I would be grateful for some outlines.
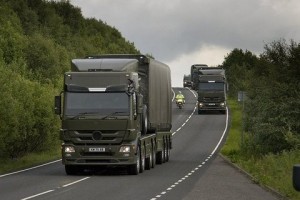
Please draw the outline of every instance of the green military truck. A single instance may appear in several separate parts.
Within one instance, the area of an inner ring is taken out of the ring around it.
[[[225,70],[219,67],[202,67],[198,69],[199,74],[198,79],[197,91],[198,95],[198,114],[200,114],[204,112],[204,111],[208,111],[217,110],[225,114],[226,114],[226,83]]]
[[[87,168],[95,166],[122,166],[127,168],[129,174],[136,175],[147,169],[154,168],[155,164],[160,164],[169,160],[170,152],[172,145],[171,122],[172,110],[171,81],[170,70],[168,66],[160,62],[142,55],[101,55],[78,59],[72,59],[71,72],[65,73],[63,90],[60,95],[55,97],[55,112],[60,116],[62,123],[60,137],[63,142],[62,147],[62,161],[65,166],[65,170],[68,175],[76,174]]]
[[[183,87],[187,87],[191,88],[192,86],[191,75],[184,75],[183,80]]]

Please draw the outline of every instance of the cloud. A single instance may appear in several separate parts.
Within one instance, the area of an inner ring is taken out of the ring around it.
[[[246,49],[257,54],[262,53],[265,44],[284,38],[288,40],[293,39],[296,41],[300,40],[300,0],[253,0],[249,1],[243,0],[139,0],[71,0],[71,3],[81,8],[83,13],[87,17],[92,17],[100,19],[108,24],[117,28],[127,40],[134,43],[137,48],[143,53],[147,53],[151,54],[158,60],[180,67],[177,63],[188,58],[191,60],[194,56],[201,59],[194,59],[196,63],[207,59],[210,61],[217,60],[221,63],[213,63],[213,65],[222,63],[224,56],[220,54],[237,48]],[[174,71],[183,72],[180,68],[174,67]]]
[[[172,75],[172,86],[175,87],[182,87],[183,85],[183,75],[186,74],[190,74],[190,69],[191,65],[196,64],[206,64],[209,66],[217,66],[223,62],[224,60],[225,55],[227,55],[231,50],[219,46],[207,45],[203,45],[201,48],[189,54],[183,54],[173,60],[173,61],[165,63],[169,65]]]

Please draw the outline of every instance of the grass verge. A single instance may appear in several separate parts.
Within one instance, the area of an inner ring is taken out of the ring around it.
[[[228,101],[231,113],[231,121],[230,130],[226,142],[221,151],[222,155],[226,157],[253,176],[255,180],[258,184],[273,188],[280,193],[292,200],[300,200],[300,192],[295,191],[292,184],[292,169],[294,164],[300,163],[300,151],[296,150],[282,153],[277,155],[271,154],[262,157],[258,157],[254,156],[244,155],[241,148],[242,140],[242,107],[236,101],[230,100]]]
[[[1,162],[0,169],[0,174],[3,174],[11,172],[16,171],[35,166],[51,161],[58,159],[62,158],[61,157],[60,147],[58,148],[50,151],[46,151],[41,153],[31,153],[21,158],[17,159],[0,159],[0,164]]]

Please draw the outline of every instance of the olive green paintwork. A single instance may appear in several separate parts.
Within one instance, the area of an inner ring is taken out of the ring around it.
[[[198,79],[197,91],[198,93],[198,112],[199,114],[203,111],[217,110],[222,112],[225,113],[226,111],[226,83],[225,70],[221,68],[217,67],[203,67],[198,69],[199,74]],[[222,83],[223,85],[223,89],[221,90],[217,90],[213,87],[209,90],[199,90],[200,85],[203,84],[209,84],[207,83],[213,84],[218,83]]]
[[[168,66],[155,60],[146,57],[142,55],[102,55],[98,56],[92,56],[82,59],[76,59],[72,60],[72,71],[65,73],[63,97],[68,92],[80,92],[84,93],[93,92],[108,92],[108,89],[118,92],[128,92],[130,112],[128,116],[115,116],[104,118],[101,114],[97,115],[75,117],[64,116],[64,108],[68,106],[65,101],[62,103],[63,107],[61,115],[62,123],[62,128],[60,132],[60,138],[63,140],[62,151],[63,164],[68,165],[134,165],[137,161],[136,150],[139,145],[142,153],[146,158],[150,156],[152,147],[158,155],[167,145],[170,149],[172,145],[171,120],[172,112],[171,81],[170,70]],[[142,133],[143,109],[145,104],[147,107],[148,129],[147,134]],[[120,147],[125,145],[131,148],[130,153],[120,153]],[[65,147],[73,147],[76,152],[64,152]],[[93,152],[96,148],[97,152]]]

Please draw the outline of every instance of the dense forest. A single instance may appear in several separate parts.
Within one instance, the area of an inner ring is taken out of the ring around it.
[[[243,120],[245,135],[242,150],[246,155],[252,155],[257,156],[269,154],[269,153],[276,154],[287,151],[300,149],[300,55],[300,44],[292,40],[288,42],[284,39],[280,39],[264,46],[264,51],[261,55],[257,56],[247,50],[235,49],[225,57],[222,67],[226,69],[227,80],[229,84],[229,96],[235,99],[238,97],[238,91],[245,91],[247,95],[246,101],[244,103],[244,115]]]
[[[59,94],[62,88],[62,74],[69,69],[71,59],[77,57],[83,57],[87,55],[121,53],[139,53],[134,44],[126,40],[119,31],[103,22],[93,18],[84,18],[80,9],[71,5],[69,1],[22,0],[0,0],[0,94],[0,159],[15,159],[31,152],[38,152],[57,147],[59,148],[59,140],[58,135],[59,125],[59,121],[58,117],[54,115],[53,106],[54,96]]]

